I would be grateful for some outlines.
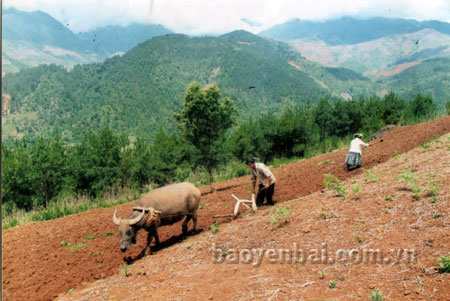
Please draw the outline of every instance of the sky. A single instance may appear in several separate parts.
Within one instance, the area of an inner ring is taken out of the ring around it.
[[[3,8],[13,7],[20,10],[29,11],[42,10],[64,24],[69,24],[70,29],[75,32],[92,30],[98,27],[110,25],[118,25],[125,26],[131,23],[152,24],[161,24],[175,32],[192,35],[219,34],[241,29],[249,31],[256,34],[275,25],[294,19],[320,21],[347,16],[363,18],[378,16],[384,17],[414,19],[419,21],[428,20],[437,20],[450,22],[450,0],[445,0],[2,0]]]

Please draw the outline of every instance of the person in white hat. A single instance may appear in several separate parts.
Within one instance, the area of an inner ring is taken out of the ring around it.
[[[362,146],[366,146],[365,147],[369,146],[369,144],[365,143],[361,140],[363,136],[363,135],[359,133],[355,133],[357,134],[354,134],[354,139],[351,141],[350,148],[345,160],[346,167],[345,167],[347,172],[350,171],[350,167],[352,166],[356,166],[356,168],[360,168],[362,164]]]

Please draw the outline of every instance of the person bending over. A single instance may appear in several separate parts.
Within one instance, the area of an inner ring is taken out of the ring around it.
[[[252,174],[252,192],[255,193],[255,188],[257,179],[260,181],[259,186],[258,193],[256,199],[256,205],[259,207],[263,205],[265,198],[268,205],[274,205],[273,199],[272,199],[274,192],[275,187],[276,179],[274,175],[266,165],[262,163],[255,163],[254,159],[250,157],[247,160],[247,164],[251,170]]]
[[[347,172],[350,171],[350,167],[352,166],[356,166],[356,168],[360,168],[362,164],[362,150],[361,146],[365,146],[366,147],[370,145],[364,142],[360,139],[364,136],[362,134],[356,133],[355,135],[354,133],[354,138],[351,142],[349,151],[346,157],[345,162],[346,166],[345,167]]]

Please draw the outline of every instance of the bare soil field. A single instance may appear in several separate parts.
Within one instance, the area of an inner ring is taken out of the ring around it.
[[[337,151],[273,169],[277,179],[274,198],[277,204],[273,207],[264,207],[256,213],[244,212],[237,220],[213,217],[232,213],[235,201],[230,194],[249,199],[251,192],[250,176],[246,176],[215,184],[218,192],[209,194],[209,186],[201,187],[203,207],[199,209],[199,232],[184,239],[181,235],[181,223],[158,229],[162,245],[154,254],[126,266],[127,277],[124,264],[128,261],[119,250],[120,238],[112,221],[114,208],[95,210],[46,222],[32,223],[2,231],[3,277],[3,300],[71,300],[228,299],[261,299],[368,298],[369,293],[378,289],[391,299],[445,299],[450,288],[449,274],[437,274],[435,269],[437,260],[450,253],[449,209],[450,167],[449,134],[415,149],[419,144],[450,132],[450,116],[429,123],[413,126],[397,127],[383,136],[383,141],[365,149],[363,155],[363,168],[373,168],[368,176],[363,170],[345,172],[343,164],[347,149]],[[295,244],[302,249],[317,249],[334,255],[336,250],[362,248],[386,250],[415,249],[415,261],[390,254],[382,263],[316,262],[272,263],[265,257],[257,267],[254,263],[232,262],[233,250],[256,249],[296,249]],[[347,190],[347,199],[338,198],[334,191],[324,190],[323,180],[326,173],[338,176]],[[418,175],[422,194],[418,197],[413,195],[410,187],[395,179],[404,168]],[[133,259],[145,245],[145,232],[141,231],[132,250],[124,255]],[[134,202],[118,206],[118,215],[126,216],[131,212]],[[434,199],[430,196],[428,183],[434,183],[439,190]],[[208,229],[216,221],[220,222],[219,230],[215,235]],[[330,288],[330,281],[334,281],[336,288]]]

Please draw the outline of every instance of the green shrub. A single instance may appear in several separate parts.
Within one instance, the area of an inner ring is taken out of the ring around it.
[[[329,283],[329,287],[333,289],[336,287],[336,282],[334,280],[330,280]]]
[[[450,273],[450,255],[446,256],[444,256],[438,263],[439,269],[438,267],[439,273]]]
[[[384,296],[383,296],[381,291],[377,290],[373,292],[370,295],[370,299],[373,301],[382,301],[384,298]]]
[[[335,176],[331,174],[325,174],[325,180],[322,182],[325,184],[326,188],[334,190],[337,192],[338,196],[344,199],[346,198],[346,193],[345,188],[341,181]]]

